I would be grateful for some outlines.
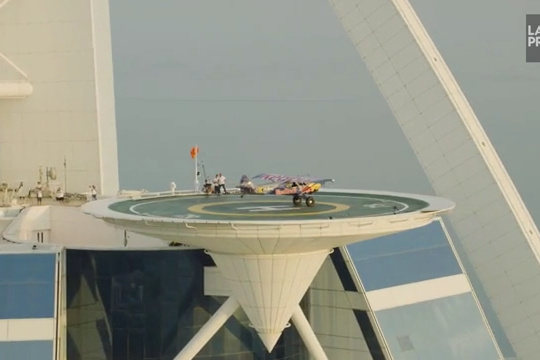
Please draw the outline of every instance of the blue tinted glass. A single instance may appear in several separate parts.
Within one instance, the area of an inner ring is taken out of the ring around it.
[[[204,266],[214,266],[212,259],[201,250],[167,251],[93,251],[68,249],[66,253],[67,358],[82,360],[95,360],[98,352],[103,359],[129,360],[173,359],[225,301],[224,297],[205,296],[204,291]],[[243,311],[239,310],[229,318],[197,355],[194,359],[231,360],[306,360],[309,356],[294,325],[284,331],[272,353],[267,352]],[[303,300],[301,305],[304,309],[308,307],[308,300]]]
[[[395,254],[360,260],[354,260],[354,263],[366,290],[368,291],[395,286],[462,273],[452,251],[449,247],[436,247],[438,248],[427,249]]]
[[[53,341],[18,341],[16,342],[0,342],[0,359],[5,360],[20,360],[24,359],[41,360],[53,360]]]
[[[47,284],[6,284],[0,285],[0,293],[3,300],[0,306],[0,319],[44,318],[49,318],[54,317],[54,282]]]
[[[448,246],[448,241],[440,223],[436,221],[428,225],[419,228],[381,237],[375,239],[354,244],[354,249],[349,248],[351,255],[357,258],[362,258],[367,256],[372,257],[390,254],[393,253],[424,249],[440,246]]]
[[[0,300],[0,319],[29,318],[49,318],[54,316],[55,282],[55,268],[56,254],[7,254],[0,256]]]
[[[496,348],[494,344],[475,301],[471,293],[458,295],[375,312],[376,316],[394,359],[399,360],[432,360],[499,359]]]
[[[0,255],[0,284],[7,283],[54,283],[56,254],[6,254],[4,255]]]
[[[368,291],[463,273],[462,272],[454,253],[447,240],[440,224],[436,222],[427,226],[397,234],[382,237],[371,240],[348,245],[347,248],[364,286],[367,292]]]

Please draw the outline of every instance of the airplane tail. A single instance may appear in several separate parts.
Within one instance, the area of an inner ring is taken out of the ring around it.
[[[240,181],[240,185],[250,183],[251,181],[251,179],[246,175],[242,175]]]
[[[254,192],[255,187],[251,179],[246,175],[242,175],[240,182],[239,188],[242,194],[242,196],[245,194],[250,194]]]

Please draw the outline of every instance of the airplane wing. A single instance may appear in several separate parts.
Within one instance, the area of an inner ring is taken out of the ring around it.
[[[334,179],[326,178],[309,177],[303,176],[289,176],[274,174],[260,174],[253,177],[255,179],[260,179],[275,182],[281,182],[279,183],[288,182],[298,182],[305,183],[312,182],[319,183],[323,184],[327,182],[334,182]]]

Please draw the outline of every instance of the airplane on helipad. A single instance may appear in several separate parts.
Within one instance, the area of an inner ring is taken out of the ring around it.
[[[289,176],[273,174],[260,174],[253,177],[255,179],[265,180],[270,182],[258,185],[253,183],[252,179],[245,175],[241,176],[239,188],[242,197],[247,194],[260,195],[286,195],[293,196],[293,205],[300,206],[304,198],[307,207],[313,207],[315,204],[315,199],[310,195],[316,192],[327,182],[334,182],[334,179],[326,178],[319,178],[300,176]]]

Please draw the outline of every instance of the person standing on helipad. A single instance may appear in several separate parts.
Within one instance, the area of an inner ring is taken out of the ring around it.
[[[56,200],[61,202],[64,201],[64,193],[61,187],[58,187],[55,194],[55,198]]]
[[[36,192],[37,204],[40,205],[42,204],[43,192],[42,186],[41,182],[38,181],[36,188]]]
[[[227,194],[227,191],[225,185],[226,181],[226,177],[221,173],[219,173],[218,182],[219,188],[220,190],[223,189],[223,193],[226,194]]]
[[[217,195],[220,195],[219,175],[220,174],[216,174],[215,178],[213,179],[214,191]]]

